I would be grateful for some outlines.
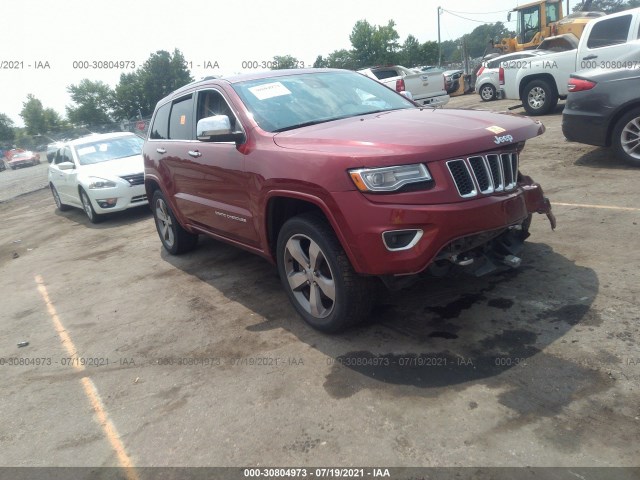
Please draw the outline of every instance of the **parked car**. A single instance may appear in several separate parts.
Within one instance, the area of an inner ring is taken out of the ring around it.
[[[547,51],[541,50],[530,50],[528,51],[516,52],[498,56],[484,62],[476,74],[475,91],[479,94],[482,101],[491,101],[500,98],[501,87],[504,83],[505,68],[500,66],[504,62],[509,62],[506,66],[510,65],[515,69],[518,65],[523,64],[522,59],[534,57],[548,53]]]
[[[568,95],[562,118],[562,132],[568,140],[598,146],[612,147],[618,157],[633,166],[640,167],[640,67],[635,69],[601,70],[587,73],[581,72],[572,75],[568,83]]]
[[[448,70],[443,72],[445,79],[445,89],[447,94],[451,94],[455,92],[459,89],[460,80],[464,72],[465,71],[458,69],[454,70]]]
[[[34,166],[40,164],[40,155],[34,152],[15,149],[16,150],[12,150],[6,154],[7,158],[6,163],[12,170],[29,166]]]
[[[446,105],[450,98],[446,91],[444,77],[442,73],[438,71],[433,71],[419,72],[397,65],[375,67],[358,70],[358,73],[377,80],[392,89],[398,92],[409,92],[412,100],[421,105],[438,107]]]
[[[504,92],[507,99],[520,99],[528,115],[543,115],[553,110],[560,99],[565,99],[568,93],[567,86],[571,74],[580,71],[600,69],[635,68],[640,60],[640,40],[639,36],[640,8],[635,8],[593,19],[588,22],[585,27],[576,49],[552,53],[535,59],[516,71],[513,81],[505,81]]]
[[[546,213],[555,226],[550,204],[537,183],[519,172],[519,154],[526,140],[543,133],[544,125],[527,118],[484,111],[422,108],[398,93],[363,75],[343,70],[305,69],[272,71],[191,83],[158,102],[144,147],[145,185],[161,243],[170,254],[180,254],[195,248],[199,234],[203,233],[261,255],[277,265],[283,287],[297,312],[313,327],[334,333],[360,321],[371,311],[374,275],[390,286],[402,286],[410,274],[428,271],[438,275],[460,268],[480,275],[517,266],[533,213]]]
[[[119,133],[97,134],[62,143],[49,167],[49,185],[57,207],[62,212],[72,206],[83,209],[92,223],[96,223],[102,220],[104,214],[148,204],[144,186],[144,168],[141,152],[144,140],[131,132]]]

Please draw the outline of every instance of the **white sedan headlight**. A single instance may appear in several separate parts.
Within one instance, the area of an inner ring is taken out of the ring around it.
[[[426,166],[421,164],[406,165],[377,168],[367,168],[350,170],[349,173],[353,181],[359,190],[363,192],[388,192],[397,190],[407,184],[428,181],[432,178]]]
[[[92,189],[111,188],[116,186],[116,183],[110,180],[105,179],[98,177],[89,177],[89,181],[88,188]]]

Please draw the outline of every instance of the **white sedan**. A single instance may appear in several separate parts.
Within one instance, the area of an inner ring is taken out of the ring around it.
[[[143,139],[131,133],[121,132],[86,136],[60,145],[49,167],[49,184],[58,209],[62,211],[75,207],[83,209],[92,223],[98,223],[102,218],[103,214],[148,204],[144,184],[144,167],[142,153]]]

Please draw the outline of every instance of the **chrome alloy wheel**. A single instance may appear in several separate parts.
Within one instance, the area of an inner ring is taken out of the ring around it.
[[[156,221],[159,233],[162,240],[166,247],[170,249],[174,245],[175,239],[174,226],[166,204],[162,198],[158,198],[155,205]]]
[[[94,220],[94,211],[91,205],[90,200],[87,195],[86,192],[82,191],[80,197],[81,195],[81,201],[85,212],[90,220]]]
[[[495,91],[493,87],[489,85],[485,85],[481,88],[480,93],[480,95],[483,100],[488,101],[492,100],[493,99],[495,95]]]
[[[528,96],[528,104],[534,109],[540,109],[544,105],[546,98],[546,93],[544,89],[540,87],[534,87],[529,91]]]
[[[303,234],[294,234],[287,242],[285,247],[284,262],[285,271],[289,285],[297,302],[311,315],[317,318],[326,318],[331,314],[335,306],[336,290],[333,273],[324,254],[317,243]]]
[[[621,146],[626,154],[635,159],[640,160],[640,116],[632,119],[622,128],[620,140]]]

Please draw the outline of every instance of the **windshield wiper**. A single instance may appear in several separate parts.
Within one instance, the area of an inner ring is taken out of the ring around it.
[[[283,127],[279,129],[273,130],[273,133],[278,133],[298,128],[300,128],[328,122],[334,120],[335,120],[335,118],[332,118],[328,119],[316,120],[293,125],[287,127]]]

